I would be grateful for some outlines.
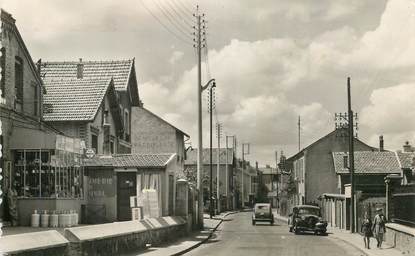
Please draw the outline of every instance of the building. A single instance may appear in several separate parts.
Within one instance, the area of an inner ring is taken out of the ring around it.
[[[279,170],[268,165],[265,166],[267,167],[262,167],[258,168],[258,169],[260,173],[261,180],[261,184],[265,187],[267,195],[267,198],[272,205],[272,207],[277,207],[278,203],[278,192],[281,190],[279,181],[280,181],[280,170]]]
[[[186,133],[171,124],[144,107],[132,107],[132,131],[131,135],[132,149],[132,153],[137,154],[147,154],[170,153],[175,153],[180,164],[184,170],[185,150],[185,141],[191,137]]]
[[[390,175],[394,175],[401,176],[401,169],[397,158],[395,152],[385,151],[356,151],[354,154],[354,180],[356,204],[356,222],[357,230],[360,230],[360,224],[365,211],[372,217],[376,214],[375,209],[379,207],[386,209],[386,202],[385,198],[386,192],[386,187],[385,178]],[[327,192],[322,194],[323,215],[328,221],[330,226],[338,227],[344,229],[349,229],[350,197],[350,171],[348,166],[349,156],[347,152],[332,152],[335,173],[338,177],[338,189],[337,193]]]
[[[84,160],[88,185],[85,192],[87,198],[87,202],[84,206],[83,212],[85,223],[100,223],[116,221],[124,221],[132,219],[132,212],[131,197],[137,197],[137,205],[143,209],[141,215],[143,218],[147,214],[151,217],[159,217],[175,214],[176,175],[179,167],[176,154],[122,154],[124,155],[98,156]],[[153,213],[146,213],[145,204],[146,190],[155,190],[156,197],[151,199],[151,204],[147,205],[148,211]]]
[[[296,185],[296,190],[293,197],[289,199],[291,205],[302,204],[313,204],[317,203],[320,196],[324,193],[339,193],[340,183],[333,164],[332,152],[347,152],[349,147],[348,133],[347,129],[339,128],[314,142],[293,156],[287,159],[287,165],[293,176],[294,181]],[[354,137],[354,147],[355,151],[371,151],[375,149]]]
[[[79,201],[82,196],[82,171],[80,165],[80,151],[81,143],[79,139],[66,136],[43,120],[43,114],[44,108],[43,99],[47,92],[39,73],[39,66],[34,63],[11,14],[1,10],[1,23],[0,48],[2,53],[0,62],[2,71],[1,81],[0,112],[2,128],[1,144],[3,157],[1,163],[3,171],[2,190],[6,193],[4,203],[0,207],[0,218],[13,224],[27,225],[30,221],[30,216],[34,209],[41,210],[79,210]]]
[[[219,150],[219,190],[221,201],[221,209],[224,210],[233,208],[233,203],[235,195],[235,189],[234,191],[235,160],[233,148],[225,149],[224,148]],[[197,149],[190,149],[186,151],[185,170],[185,175],[187,180],[195,184],[196,183],[197,167]],[[203,160],[203,170],[202,181],[203,185],[205,206],[208,205],[210,182],[210,149],[204,149],[202,154]],[[218,148],[212,148],[212,164],[213,194],[216,195],[217,187],[217,174],[218,152]]]
[[[114,117],[121,120],[120,126],[117,126],[114,136],[114,153],[131,153],[131,117],[132,107],[141,105],[140,101],[135,68],[134,59],[109,61],[82,61],[82,58],[78,61],[43,62],[39,63],[41,73],[46,87],[51,86],[55,87],[62,86],[69,84],[77,84],[81,86],[91,87],[93,83],[108,83],[112,79],[112,87],[107,94],[114,94],[112,98],[112,102],[102,101],[100,108],[102,110],[97,116],[101,115],[101,121],[106,113],[112,113]],[[96,144],[92,136],[98,136],[98,141],[103,135],[104,131],[101,129],[99,124],[89,125],[81,120],[76,120],[76,123],[71,120],[72,124],[68,128],[66,120],[54,119],[52,117],[46,120],[53,123],[56,128],[70,134],[74,133],[77,137],[81,137],[85,142],[87,148],[93,148],[92,143]],[[45,112],[51,112],[56,111],[53,107],[46,105]],[[94,97],[91,95],[78,95],[83,98],[88,97]],[[75,104],[70,110],[77,111]],[[109,105],[116,102],[117,106]],[[95,153],[101,154],[102,150]],[[49,102],[45,104],[53,104],[53,102]]]
[[[259,172],[256,167],[251,166],[249,161],[242,161],[241,159],[237,159],[235,169],[235,178],[234,182],[236,198],[235,196],[235,203],[236,207],[242,208],[247,206],[250,207],[257,201],[258,195],[258,190],[260,177]]]

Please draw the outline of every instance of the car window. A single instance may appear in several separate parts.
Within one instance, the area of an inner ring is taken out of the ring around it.
[[[298,213],[301,215],[308,215],[308,214],[320,216],[320,211],[319,209],[309,208],[300,208]]]

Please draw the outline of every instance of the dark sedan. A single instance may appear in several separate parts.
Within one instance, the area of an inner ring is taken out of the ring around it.
[[[325,235],[327,231],[327,222],[322,219],[321,214],[320,207],[316,206],[308,205],[299,205],[292,208],[294,209],[290,215],[288,222],[290,232],[295,232],[295,234],[299,234],[301,232],[313,232],[316,234],[320,234]]]

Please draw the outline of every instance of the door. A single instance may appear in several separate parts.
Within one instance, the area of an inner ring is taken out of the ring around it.
[[[132,216],[130,204],[130,196],[136,196],[136,172],[118,172],[117,175],[117,217],[118,221],[123,221],[132,220]]]

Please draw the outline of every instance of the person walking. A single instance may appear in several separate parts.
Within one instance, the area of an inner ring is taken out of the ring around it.
[[[377,208],[376,211],[377,213],[375,217],[374,216],[373,227],[373,232],[377,241],[377,248],[381,248],[383,240],[384,233],[386,232],[385,224],[386,222],[386,218],[383,214],[382,212],[382,208]]]
[[[372,229],[372,222],[369,217],[368,212],[365,212],[361,227],[361,232],[363,235],[363,239],[365,244],[365,248],[370,249],[370,237],[373,236]]]

